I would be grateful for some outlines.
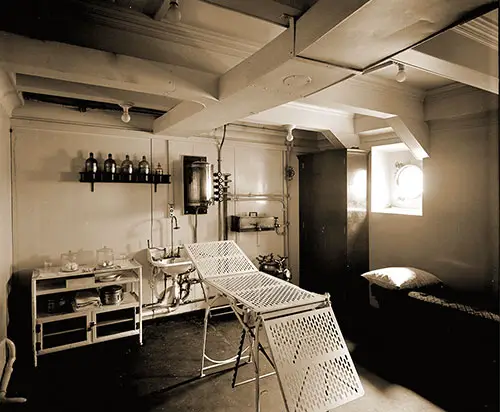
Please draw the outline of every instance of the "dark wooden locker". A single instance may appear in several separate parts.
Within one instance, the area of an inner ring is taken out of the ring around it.
[[[320,293],[330,292],[333,309],[339,312],[351,313],[369,302],[366,283],[359,275],[369,270],[368,227],[368,152],[352,149],[340,149],[308,154],[299,156],[299,207],[300,229],[300,287]]]

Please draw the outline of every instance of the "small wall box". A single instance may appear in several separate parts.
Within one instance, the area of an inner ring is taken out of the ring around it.
[[[255,212],[251,212],[247,215],[231,215],[231,231],[236,232],[246,232],[267,231],[271,231],[275,230],[278,217],[268,216],[260,216]]]

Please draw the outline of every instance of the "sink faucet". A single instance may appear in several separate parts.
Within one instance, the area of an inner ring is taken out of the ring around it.
[[[171,233],[170,240],[171,244],[170,245],[170,249],[168,258],[175,257],[180,257],[179,249],[178,247],[177,254],[174,254],[174,229],[177,230],[181,228],[178,225],[177,217],[174,214],[173,204],[170,205],[170,213]],[[174,224],[175,221],[175,226]]]

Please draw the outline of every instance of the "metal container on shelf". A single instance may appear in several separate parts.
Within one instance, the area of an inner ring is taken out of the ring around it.
[[[61,270],[64,272],[73,272],[78,270],[79,266],[77,262],[76,263],[77,254],[70,251],[69,252],[61,254]]]
[[[119,285],[112,285],[101,288],[101,302],[105,305],[115,305],[121,303],[123,299],[123,287]]]
[[[102,248],[97,250],[97,268],[99,269],[103,269],[112,268],[115,266],[114,263],[114,250],[105,246]]]

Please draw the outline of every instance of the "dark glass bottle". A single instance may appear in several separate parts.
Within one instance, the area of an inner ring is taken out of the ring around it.
[[[116,162],[112,159],[112,155],[110,152],[107,159],[104,163],[104,171],[106,174],[105,178],[109,180],[114,180],[114,176],[116,172]]]
[[[139,173],[144,174],[150,174],[150,166],[146,159],[146,156],[142,156],[142,160],[139,163]]]
[[[132,160],[131,162],[129,156],[127,153],[125,160],[122,162],[121,167],[121,173],[128,176],[126,179],[130,181],[132,180],[133,169],[133,165]]]
[[[98,169],[98,163],[94,156],[93,152],[90,152],[89,154],[89,158],[86,160],[85,165],[85,172],[89,173],[93,173],[93,174],[97,173]]]
[[[104,163],[104,171],[107,173],[116,173],[116,163],[112,157],[112,154],[110,153],[108,154],[108,158]]]
[[[138,170],[140,177],[143,181],[149,181],[150,167],[149,163],[147,161],[145,156],[142,156],[142,160],[140,161],[138,166]]]

